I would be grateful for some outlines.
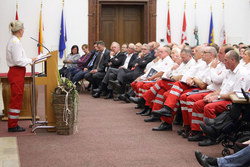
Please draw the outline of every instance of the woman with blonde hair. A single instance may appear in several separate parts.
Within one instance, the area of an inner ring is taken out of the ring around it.
[[[8,132],[20,132],[25,131],[25,129],[19,126],[18,123],[19,115],[22,105],[23,98],[24,84],[24,79],[26,71],[25,65],[32,64],[33,61],[37,59],[36,57],[31,58],[27,58],[26,56],[20,40],[24,33],[24,27],[22,22],[17,20],[17,21],[12,22],[9,24],[9,28],[12,33],[12,35],[9,41],[8,42],[6,49],[6,60],[7,64],[9,67],[8,76],[8,80],[10,84],[11,90],[11,98],[9,106],[8,125]]]

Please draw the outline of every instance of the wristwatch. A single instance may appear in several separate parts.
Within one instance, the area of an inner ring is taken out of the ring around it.
[[[219,101],[221,98],[221,96],[219,95],[217,97]]]

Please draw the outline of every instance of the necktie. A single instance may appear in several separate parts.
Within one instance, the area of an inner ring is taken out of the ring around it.
[[[98,69],[103,56],[103,52],[102,52],[98,63],[97,68]]]
[[[87,67],[91,67],[92,66],[97,54],[95,54],[90,61],[87,66]]]

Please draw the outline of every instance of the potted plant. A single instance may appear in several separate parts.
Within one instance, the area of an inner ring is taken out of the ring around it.
[[[55,90],[53,93],[53,102],[52,102],[56,120],[56,124],[57,134],[64,135],[69,135],[73,134],[78,131],[77,130],[78,106],[78,100],[79,98],[78,93],[74,84],[66,78],[61,78],[59,74],[58,82],[59,80],[59,86],[55,88]]]

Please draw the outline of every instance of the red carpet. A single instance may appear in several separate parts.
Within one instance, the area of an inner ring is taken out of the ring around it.
[[[21,136],[25,136],[29,135],[27,136],[36,135],[33,133],[31,133],[31,128],[30,130],[29,126],[31,123],[31,121],[27,120],[23,121],[19,121],[19,124],[20,126],[25,128],[27,130],[24,132],[18,132],[12,133],[14,132],[10,133],[8,131],[8,121],[1,121],[0,119],[0,137],[12,137]]]
[[[79,102],[79,115],[78,134],[67,136],[56,135],[55,133],[49,133],[44,131],[38,130],[36,136],[18,136],[18,142],[21,165],[23,167],[112,167],[159,167],[163,166],[170,167],[192,167],[199,166],[193,153],[197,149],[211,156],[219,156],[222,149],[221,145],[206,147],[198,147],[197,142],[189,142],[176,134],[176,130],[181,127],[175,126],[173,131],[169,132],[153,132],[151,128],[157,126],[161,123],[146,123],[142,120],[146,117],[139,116],[134,113],[139,110],[134,109],[135,104],[126,104],[122,102],[114,102],[113,100],[95,99],[88,94],[81,94]]]

